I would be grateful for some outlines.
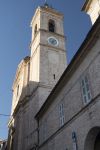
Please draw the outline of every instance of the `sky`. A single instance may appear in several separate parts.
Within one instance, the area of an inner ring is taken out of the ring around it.
[[[44,5],[45,0],[0,0],[0,53],[1,51],[0,58],[0,114],[5,114],[10,115],[11,110],[12,96],[12,86],[14,79],[17,67],[20,62],[25,56],[30,55],[30,51],[29,47],[31,39],[31,30],[30,23],[35,11],[38,6]],[[64,28],[66,39],[66,50],[68,63],[69,63],[76,52],[77,51],[84,40],[92,25],[89,17],[86,13],[81,11],[81,9],[85,1],[86,0],[47,0],[49,5],[53,5],[51,6],[64,14]],[[6,139],[8,134],[8,129],[7,125],[9,118],[10,117],[0,115],[0,139]]]

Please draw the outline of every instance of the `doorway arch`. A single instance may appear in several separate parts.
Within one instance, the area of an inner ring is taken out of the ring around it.
[[[89,131],[85,140],[84,150],[100,150],[100,127],[95,127],[93,128]]]

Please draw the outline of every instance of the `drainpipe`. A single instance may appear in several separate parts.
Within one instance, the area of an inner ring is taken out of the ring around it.
[[[37,127],[38,125],[37,130],[37,150],[39,149],[39,119],[37,119]]]
[[[73,150],[78,150],[77,139],[76,132],[73,131],[72,134],[73,148]]]

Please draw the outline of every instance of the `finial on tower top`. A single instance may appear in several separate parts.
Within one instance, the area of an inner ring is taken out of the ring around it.
[[[47,1],[48,0],[45,0],[44,6],[47,8],[53,8],[51,4],[50,6]]]
[[[46,7],[50,7],[49,6],[47,2],[47,0],[45,0],[44,6]]]

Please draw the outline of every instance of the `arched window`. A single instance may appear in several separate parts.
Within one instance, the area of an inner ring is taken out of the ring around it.
[[[34,33],[34,37],[36,35],[37,31],[37,23],[35,26]]]
[[[55,32],[55,24],[54,20],[49,20],[49,25],[48,23],[49,29],[50,32]]]

